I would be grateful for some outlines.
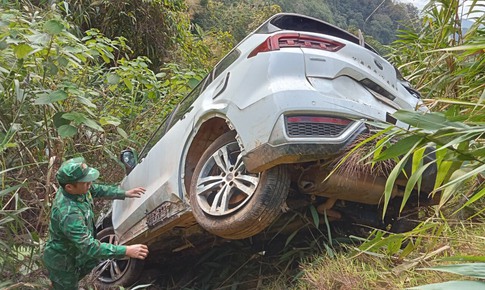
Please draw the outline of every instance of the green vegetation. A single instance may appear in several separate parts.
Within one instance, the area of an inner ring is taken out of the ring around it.
[[[152,62],[146,57],[134,55],[123,36],[109,39],[96,29],[86,30],[82,36],[76,36],[77,27],[67,19],[64,13],[70,6],[64,2],[45,8],[33,6],[28,0],[0,6],[0,117],[0,186],[1,250],[8,254],[0,259],[1,281],[14,281],[24,279],[40,268],[39,254],[44,238],[51,196],[57,190],[53,175],[64,158],[80,154],[103,171],[103,177],[106,182],[119,181],[122,170],[116,170],[117,153],[123,148],[130,146],[140,148],[152,131],[153,124],[158,123],[173,106],[183,96],[204,76],[206,69],[203,65],[211,51],[206,43],[190,34],[179,40],[187,52],[173,57],[195,65],[187,66],[167,63],[157,74],[149,68]],[[175,17],[179,22],[172,25],[189,26],[188,17]]]
[[[397,30],[418,20],[418,11],[414,6],[393,1],[371,0],[362,1],[342,0],[329,0],[325,1],[313,0],[300,1],[282,0],[263,1],[259,0],[238,1],[232,0],[207,0],[200,1],[194,6],[194,22],[206,30],[214,29],[230,32],[238,42],[249,32],[266,17],[261,18],[261,16],[278,12],[289,12],[298,13],[321,19],[338,26],[355,32],[359,29],[368,37],[378,40],[375,44],[388,44],[396,39]]]
[[[277,5],[271,5],[261,1],[248,2],[244,1],[217,1],[209,0],[207,1],[202,1],[197,5],[192,5],[191,8],[193,11],[193,23],[206,31],[224,31],[233,36],[233,45],[235,45],[271,15],[281,12],[281,8]]]
[[[485,71],[484,45],[485,39],[483,28],[484,19],[483,14],[484,5],[479,1],[470,1],[471,7],[470,13],[478,10],[482,13],[474,14],[466,13],[459,1],[433,1],[427,6],[418,31],[400,30],[399,39],[391,47],[390,59],[399,66],[403,73],[426,98],[470,101],[474,103],[483,101],[484,95],[483,79]],[[465,32],[459,19],[470,18],[474,21],[472,26]],[[439,100],[431,105],[432,107],[441,103]],[[481,17],[473,17],[473,15],[481,15]]]
[[[398,39],[386,48],[390,58],[421,93],[434,113],[426,116],[405,112],[398,112],[395,117],[418,128],[411,132],[389,127],[378,136],[381,140],[368,157],[375,161],[393,159],[397,164],[388,181],[390,185],[406,159],[413,160],[413,171],[409,178],[410,185],[418,184],[421,170],[430,165],[419,162],[427,147],[436,150],[439,178],[436,192],[442,191],[441,202],[415,230],[397,235],[374,230],[367,240],[355,237],[344,242],[328,234],[327,223],[315,230],[315,218],[310,208],[302,218],[306,236],[301,228],[288,236],[273,252],[255,248],[251,241],[233,242],[230,247],[207,252],[197,263],[196,282],[178,283],[168,277],[165,289],[184,287],[194,289],[251,285],[264,288],[331,289],[400,289],[461,278],[453,275],[421,269],[434,266],[436,270],[466,274],[472,277],[463,287],[471,287],[485,277],[474,273],[484,268],[483,264],[441,267],[466,262],[483,262],[483,230],[484,160],[485,38],[483,13],[465,33],[461,26],[463,1],[449,0],[431,1],[419,20],[415,8],[390,1],[325,1],[250,1],[212,0],[190,1],[55,1],[0,1],[0,175],[0,250],[5,254],[0,257],[0,289],[45,288],[47,284],[39,259],[45,236],[50,199],[57,186],[53,176],[63,158],[81,154],[92,164],[100,169],[105,182],[119,182],[122,170],[117,164],[117,152],[129,146],[139,148],[145,143],[153,128],[233,45],[270,15],[281,11],[302,13],[327,20],[355,32],[360,29],[379,46]],[[485,8],[478,0],[468,1],[475,11]],[[397,137],[402,140],[394,145],[390,140]]]

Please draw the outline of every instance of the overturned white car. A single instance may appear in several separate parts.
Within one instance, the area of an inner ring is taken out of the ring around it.
[[[369,132],[368,120],[387,122],[403,127],[408,126],[390,116],[398,109],[415,110],[423,106],[418,95],[400,75],[397,69],[356,36],[320,20],[300,15],[287,13],[274,15],[248,36],[226,55],[187,97],[183,99],[157,130],[155,136],[138,157],[133,151],[122,152],[122,160],[128,168],[128,173],[122,184],[123,188],[144,187],[148,190],[142,198],[113,202],[111,215],[98,224],[101,241],[126,244],[145,243],[149,245],[151,253],[183,249],[192,235],[196,236],[202,232],[228,239],[241,239],[253,236],[265,229],[286,209],[294,204],[289,199],[305,199],[336,219],[344,218],[359,219],[358,215],[366,208],[376,208],[382,199],[386,177],[369,174],[348,176],[337,173],[327,178],[335,159],[341,157],[355,142],[358,137]],[[107,286],[131,283],[139,273],[140,260],[110,260],[102,263],[97,269],[98,280]],[[425,173],[420,191],[429,193],[434,182],[434,172],[431,167]],[[396,197],[402,196],[404,188],[396,184],[392,194]],[[421,194],[420,198],[427,199],[427,194]]]

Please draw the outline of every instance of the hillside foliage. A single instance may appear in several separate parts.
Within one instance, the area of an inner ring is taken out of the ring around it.
[[[299,13],[321,19],[348,30],[357,32],[358,29],[381,44],[388,44],[397,39],[397,30],[406,27],[413,27],[418,18],[418,10],[414,6],[390,0],[367,0],[363,1],[347,0],[328,0],[324,1],[314,0],[301,1],[279,0],[264,1],[260,0],[237,1],[233,0],[204,0],[195,5],[194,16],[194,22],[206,30],[216,29],[229,32],[234,36],[236,41],[240,41],[249,31],[253,29],[255,25],[245,25],[249,23],[255,23],[250,18],[266,12],[286,12]]]

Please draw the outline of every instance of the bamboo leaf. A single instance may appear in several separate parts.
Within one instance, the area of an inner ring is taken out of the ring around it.
[[[144,289],[149,287],[153,285],[154,284],[144,284],[142,285],[138,285],[132,288],[129,289],[133,290]]]
[[[453,165],[453,161],[449,161],[444,159],[446,155],[446,150],[440,149],[436,151],[436,161],[437,167],[438,169],[434,187],[437,188],[442,185],[445,180],[447,177],[449,172]]]
[[[432,131],[441,129],[447,127],[460,128],[467,127],[463,123],[453,122],[448,121],[444,114],[440,113],[429,113],[425,114],[418,112],[413,112],[409,111],[399,110],[392,115],[399,120],[408,124],[416,128],[420,128],[426,130],[430,130]]]
[[[315,227],[318,228],[319,226],[319,215],[316,208],[314,208],[316,207],[312,205],[311,204],[310,209],[312,216]]]
[[[296,230],[290,234],[286,240],[285,245],[285,247],[288,246],[288,245],[295,236],[299,231],[301,229],[298,229]]]
[[[14,218],[10,216],[7,216],[1,219],[0,220],[0,226],[2,226],[15,220]]]
[[[412,240],[409,240],[405,248],[399,253],[399,257],[402,259],[406,257],[410,254],[415,250],[415,246]]]
[[[482,103],[485,102],[485,88],[482,92],[482,93],[478,101],[478,103]]]
[[[123,138],[128,139],[128,135],[122,128],[118,127],[116,127],[116,129],[119,135],[120,134]]]
[[[133,88],[133,84],[131,80],[126,78],[124,78],[123,81],[127,88],[131,91]]]
[[[77,96],[77,100],[82,104],[88,107],[92,108],[96,108],[98,107],[87,98],[82,96]]]
[[[449,199],[457,194],[460,194],[463,189],[461,184],[457,183],[450,186],[448,186],[443,190],[441,195],[439,204],[439,208],[443,207]],[[466,171],[462,170],[456,170],[451,176],[452,180],[464,175]]]
[[[464,45],[447,48],[444,48],[430,51],[430,52],[443,51],[454,51],[473,50],[484,50],[485,48],[485,44],[467,44],[469,45]]]
[[[372,162],[373,166],[376,162],[375,161],[381,153],[385,146],[384,146],[392,137],[390,134],[389,136],[385,136],[385,137],[381,139],[376,142],[375,149],[373,153],[373,160]]]
[[[421,136],[413,135],[410,136],[402,139],[392,145],[381,153],[375,161],[380,161],[399,157],[407,153],[414,147],[422,141],[423,139]]]
[[[382,218],[384,218],[392,195],[392,190],[393,192],[395,182],[405,165],[412,151],[409,151],[396,165],[391,172],[387,180],[386,181],[384,193],[384,205],[383,207]]]
[[[407,183],[405,189],[402,202],[401,203],[400,212],[402,212],[405,206],[405,205],[418,181],[420,180],[425,170],[432,164],[434,163],[430,162],[421,167],[412,174]],[[419,186],[418,189],[419,191]]]
[[[449,257],[445,257],[441,259],[444,261],[461,261],[480,262],[485,262],[485,256],[453,256]]]
[[[472,156],[477,157],[481,157],[485,156],[485,147],[481,148],[478,149],[474,150],[473,150],[469,152]]]
[[[110,124],[109,125],[119,126],[121,124],[121,120],[115,117],[111,116],[106,116],[108,117],[102,117],[100,120],[100,124],[103,126]]]
[[[468,200],[465,204],[456,211],[455,212],[455,213],[458,212],[464,208],[470,205],[480,199],[485,195],[485,187],[480,190],[480,191],[473,195],[473,197]]]
[[[458,289],[475,290],[481,290],[485,289],[485,284],[484,282],[472,281],[447,281],[449,282],[438,283],[408,288],[406,289],[413,290],[454,290]]]
[[[412,164],[412,174],[422,165],[424,153],[425,153],[426,147],[423,147],[418,149],[413,153]]]
[[[456,183],[460,183],[465,181],[469,178],[479,173],[485,172],[485,164],[483,164],[475,168],[469,172],[457,178],[452,180],[438,188],[435,190],[441,190],[446,187]]]
[[[0,191],[0,197],[2,197],[10,193],[11,192],[15,191],[23,186],[25,184],[21,183],[23,184],[17,184],[19,185],[12,186]]]
[[[18,144],[16,143],[1,143],[0,146],[0,153],[4,151],[9,148],[13,148],[18,146]]]
[[[485,263],[468,263],[466,264],[461,264],[447,265],[431,267],[429,268],[425,268],[425,269],[445,272],[457,274],[472,277],[474,278],[485,279]]]

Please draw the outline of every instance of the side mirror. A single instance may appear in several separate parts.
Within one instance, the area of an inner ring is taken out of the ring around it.
[[[131,149],[126,149],[121,152],[120,155],[120,160],[124,166],[127,175],[132,171],[137,164],[138,162],[138,158],[137,154],[135,150],[130,148]]]

